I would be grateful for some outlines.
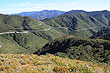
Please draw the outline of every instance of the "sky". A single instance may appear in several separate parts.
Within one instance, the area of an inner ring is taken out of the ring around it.
[[[34,11],[49,10],[58,10],[63,11],[78,10],[93,11],[108,10],[110,11],[110,0],[1,0],[0,3],[0,13],[7,14],[17,13],[24,12]]]

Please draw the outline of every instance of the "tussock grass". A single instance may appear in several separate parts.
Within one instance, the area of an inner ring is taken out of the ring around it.
[[[110,66],[106,65],[103,65],[99,64],[86,61],[74,60],[66,58],[63,58],[49,54],[47,55],[41,55],[41,56],[30,54],[32,55],[22,54],[0,54],[0,73],[109,73],[110,71]]]

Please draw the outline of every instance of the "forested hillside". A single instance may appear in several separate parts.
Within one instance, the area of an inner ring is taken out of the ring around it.
[[[94,40],[96,39],[85,39],[76,37],[69,35],[62,37],[52,41],[46,44],[43,48],[36,52],[34,53],[40,55],[48,53],[63,57],[67,57],[68,58],[81,60],[85,61],[89,61],[98,62],[110,64],[110,48],[109,50],[110,46],[110,41],[109,41],[98,39]]]
[[[67,15],[63,15],[50,19],[41,20],[43,21],[43,22],[53,27],[61,27],[65,28],[66,26],[67,30],[61,29],[57,29],[63,32],[65,32],[72,35],[82,37],[89,37],[93,34],[97,32],[98,30],[102,30],[100,29],[107,26],[106,25],[101,23],[101,22],[94,18],[94,17],[86,15],[87,14],[82,13],[78,14],[73,14]]]
[[[110,27],[106,28],[104,28],[96,33],[97,34],[94,34],[89,38],[94,39],[99,39],[110,40]]]

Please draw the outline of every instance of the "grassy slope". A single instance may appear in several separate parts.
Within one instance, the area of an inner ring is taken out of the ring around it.
[[[29,33],[23,34],[12,34],[0,35],[4,40],[8,40],[6,39],[10,40],[8,42],[4,42],[4,44],[8,44],[9,42],[13,44],[14,45],[19,45],[19,47],[15,46],[10,48],[8,48],[8,51],[4,50],[1,50],[2,53],[14,53],[14,50],[12,52],[12,48],[13,49],[17,50],[22,51],[22,49],[19,48],[21,48],[25,49],[31,52],[32,53],[36,50],[40,48],[45,45],[48,41],[49,40],[54,39],[60,36],[64,35],[64,33],[62,33],[54,29],[52,29],[45,31],[40,31],[38,30],[48,29],[49,27],[49,26],[42,22],[32,18],[28,17],[23,17],[16,15],[6,15],[0,14],[0,32],[18,31],[24,31],[24,29],[29,31]],[[19,53],[20,52],[16,51],[15,53]],[[25,52],[23,51],[23,53],[27,53],[25,50]],[[5,46],[8,47],[8,45]],[[0,43],[2,43],[1,41]],[[14,42],[11,42],[12,41]]]
[[[6,39],[14,41],[14,42],[11,43],[15,44],[16,43],[18,45],[22,48],[28,49],[30,52],[30,53],[34,53],[32,52],[40,48],[45,45],[46,42],[47,44],[48,40],[47,40],[35,35],[36,34],[30,33],[27,34],[17,34],[5,35],[1,36],[5,38],[3,39]],[[14,49],[19,49],[20,51],[20,48],[19,48],[15,46],[15,48],[11,47]],[[8,50],[9,51],[11,51],[6,53],[10,53],[12,51],[9,47]],[[6,44],[8,44],[8,42],[3,42]],[[26,51],[23,53],[28,53]],[[4,45],[7,46],[8,48],[8,45]],[[2,43],[2,42],[1,41],[1,43]],[[11,46],[11,45],[10,44],[10,46]],[[13,51],[14,51],[14,50],[13,49]],[[22,51],[23,50],[21,50],[21,51]],[[2,51],[1,50],[1,52],[2,52]]]
[[[0,53],[27,53],[28,55],[29,51],[30,50],[27,50],[16,43],[15,41],[6,39],[6,38],[0,36],[0,42],[1,48],[0,49]]]
[[[0,60],[1,58],[0,65],[0,72],[3,73],[1,72],[12,73],[18,73],[16,72],[25,73],[108,73],[110,72],[110,68],[109,70],[110,66],[109,65],[103,64],[93,63],[88,61],[88,62],[86,61],[74,60],[66,58],[62,58],[57,56],[49,55],[51,54],[47,55],[39,56],[35,55],[19,54],[0,54]]]
[[[43,20],[42,21],[51,26],[56,27],[68,27],[72,28],[70,29],[69,30],[65,32],[66,31],[58,29],[60,30],[58,31],[61,31],[67,34],[71,34],[75,36],[85,37],[89,37],[90,36],[94,33],[101,29],[101,28],[105,26],[105,25],[100,22],[93,17],[86,15],[82,13],[78,14],[74,14],[68,15],[62,15],[51,19],[47,19]],[[82,30],[86,28],[87,28],[86,30]]]

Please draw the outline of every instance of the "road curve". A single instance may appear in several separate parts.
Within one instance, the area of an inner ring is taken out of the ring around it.
[[[29,33],[29,31],[18,32],[14,31],[12,32],[4,32],[0,33],[0,35],[8,34],[19,33],[23,34],[24,33]]]

